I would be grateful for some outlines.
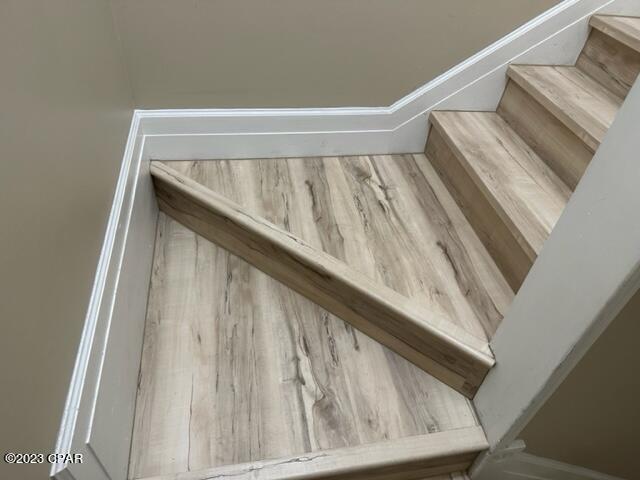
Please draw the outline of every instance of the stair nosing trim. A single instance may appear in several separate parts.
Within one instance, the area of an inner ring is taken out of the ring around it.
[[[354,475],[368,475],[371,479],[380,480],[397,478],[400,473],[419,474],[429,469],[438,469],[433,474],[451,473],[466,469],[471,463],[477,454],[488,449],[489,445],[482,427],[477,425],[468,427],[349,447],[313,451],[285,457],[202,469],[196,471],[140,477],[135,480],[209,480],[227,478],[242,480],[314,480],[342,478],[350,478]]]

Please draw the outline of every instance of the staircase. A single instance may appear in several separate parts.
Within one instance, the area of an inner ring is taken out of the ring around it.
[[[132,479],[384,479],[459,478],[477,455],[489,446],[470,402],[495,361],[488,344],[640,71],[640,18],[596,16],[590,20],[591,32],[575,66],[511,65],[508,70],[508,83],[496,112],[437,111],[430,115],[431,128],[424,154],[295,159],[152,162],[151,169],[160,209],[129,472]]]

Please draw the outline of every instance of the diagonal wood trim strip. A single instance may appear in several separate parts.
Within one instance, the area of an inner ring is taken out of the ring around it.
[[[215,479],[254,480],[381,480],[415,479],[467,470],[477,454],[489,448],[482,427],[470,427],[456,430],[403,438],[397,440],[353,447],[313,452],[279,459],[259,461],[236,465],[232,465],[190,472],[152,477],[147,477],[143,480],[211,480]]]
[[[152,162],[151,170],[161,210],[187,227],[245,260],[356,327],[462,393],[471,398],[494,363],[493,357],[487,344],[473,336],[447,319],[417,307],[411,300],[387,287],[376,283],[325,252],[315,249],[296,237],[259,217],[254,216],[239,206],[160,162]]]

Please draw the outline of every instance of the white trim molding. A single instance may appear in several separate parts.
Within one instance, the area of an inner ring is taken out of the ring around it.
[[[82,464],[66,463],[52,464],[50,475],[57,479],[94,479],[117,480],[126,479],[144,322],[157,216],[157,206],[148,170],[148,158],[144,157],[144,137],[140,130],[140,115],[134,113],[95,277],[91,296],[56,445],[55,452],[60,454],[79,453],[83,455]]]
[[[473,480],[584,480],[624,480],[600,472],[546,458],[533,455],[524,452],[525,446],[524,442],[518,440],[505,450],[491,456],[485,460],[486,464],[481,474],[472,475]]]
[[[145,154],[154,159],[164,160],[258,158],[407,153],[423,152],[428,132],[428,115],[433,109],[466,110],[495,110],[504,90],[507,66],[511,63],[544,64],[573,64],[586,40],[590,15],[598,13],[614,13],[624,15],[640,15],[640,3],[636,0],[565,0],[509,34],[388,107],[364,108],[278,109],[208,109],[139,111],[142,130],[145,136]]]

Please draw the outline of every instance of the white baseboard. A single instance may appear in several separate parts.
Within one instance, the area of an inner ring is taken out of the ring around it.
[[[57,442],[55,453],[82,453],[83,464],[61,463],[52,465],[51,476],[57,479],[92,479],[119,480],[126,479],[145,313],[157,218],[157,206],[148,170],[148,157],[144,157],[144,137],[140,129],[140,117],[134,114],[118,180],[99,261]]]
[[[516,441],[512,446],[502,452],[491,455],[484,459],[481,471],[472,472],[471,476],[472,480],[624,480],[613,476],[585,468],[530,454],[524,452],[525,444],[521,441]]]
[[[434,109],[495,110],[505,87],[507,66],[511,63],[546,64],[574,64],[587,36],[589,17],[596,13],[614,13],[628,15],[640,15],[640,3],[636,0],[566,0],[388,107],[366,108],[282,109],[223,109],[139,111],[142,130],[146,136],[145,154],[151,158],[165,160],[257,158],[407,153],[424,151],[428,129],[428,114]]]

